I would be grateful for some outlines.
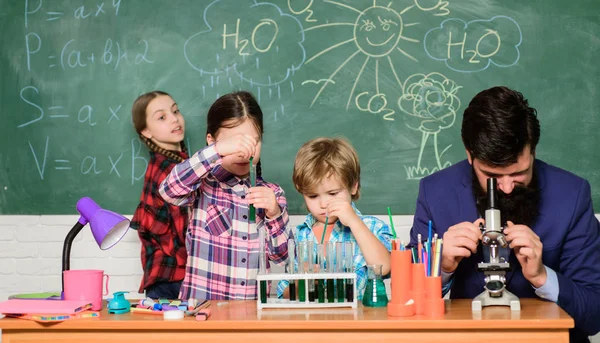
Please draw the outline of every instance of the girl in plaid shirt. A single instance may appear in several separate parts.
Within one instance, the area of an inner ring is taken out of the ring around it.
[[[292,234],[287,227],[288,219],[287,204],[283,189],[277,185],[263,180],[260,171],[260,157],[263,132],[263,114],[257,102],[250,93],[242,91],[221,96],[211,107],[207,116],[207,146],[173,169],[160,186],[160,193],[167,202],[177,205],[190,204],[193,208],[186,237],[188,256],[186,271],[180,294],[180,299],[257,299],[257,285],[256,278],[259,266],[259,253],[266,253],[269,261],[283,265],[287,258],[287,241]],[[259,252],[258,230],[264,227],[267,231],[266,252]],[[256,187],[251,187],[249,157],[257,164],[257,174]],[[249,204],[253,204],[256,209],[256,225],[248,225]]]
[[[131,221],[131,227],[137,229],[142,245],[141,259],[144,273],[139,292],[146,292],[147,297],[174,299],[178,297],[180,286],[184,276],[187,254],[184,243],[184,233],[188,224],[187,208],[171,205],[165,202],[159,194],[158,187],[174,166],[188,158],[184,141],[185,121],[173,99],[166,92],[152,91],[137,98],[132,107],[132,118],[134,126],[140,138],[150,150],[150,159],[146,172],[140,202]]]

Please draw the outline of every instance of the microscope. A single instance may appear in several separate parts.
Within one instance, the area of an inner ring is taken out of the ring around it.
[[[482,243],[484,246],[484,262],[478,263],[478,270],[484,272],[485,278],[484,291],[472,300],[472,311],[481,311],[483,307],[490,306],[510,306],[512,311],[520,311],[520,302],[517,296],[505,289],[506,283],[506,271],[510,271],[510,265],[505,257],[500,256],[500,248],[507,248],[508,244],[501,225],[501,217],[500,210],[496,208],[496,200],[497,180],[494,178],[488,178],[487,185],[488,207],[485,212],[485,227],[480,223],[480,228],[482,232]],[[489,253],[486,262],[486,246]]]

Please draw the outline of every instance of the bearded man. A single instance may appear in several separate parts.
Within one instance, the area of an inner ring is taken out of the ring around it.
[[[520,93],[505,87],[493,87],[477,94],[464,112],[461,133],[467,159],[422,179],[420,183],[415,215],[411,233],[411,244],[416,244],[418,234],[428,237],[428,221],[432,221],[434,232],[444,239],[441,268],[444,292],[450,291],[450,298],[474,298],[484,290],[484,273],[478,270],[478,263],[490,260],[484,253],[480,224],[485,225],[484,212],[488,207],[487,178],[497,178],[497,200],[495,206],[501,212],[501,222],[509,246],[499,254],[507,259],[512,269],[506,273],[506,289],[520,298],[539,298],[555,302],[575,320],[575,328],[570,331],[571,342],[589,342],[588,336],[600,332],[600,225],[594,214],[589,183],[584,179],[535,158],[536,147],[540,137],[540,127],[536,111]]]

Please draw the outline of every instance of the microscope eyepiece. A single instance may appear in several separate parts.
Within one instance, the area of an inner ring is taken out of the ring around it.
[[[488,208],[493,209],[497,208],[496,207],[496,200],[497,182],[496,178],[488,178],[487,181],[487,186],[488,204]]]

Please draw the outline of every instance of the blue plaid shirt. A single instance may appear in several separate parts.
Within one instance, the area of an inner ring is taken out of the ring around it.
[[[356,284],[358,299],[362,299],[367,280],[367,263],[350,228],[342,225],[339,219],[335,224],[329,240],[329,242],[354,242],[354,264],[357,275],[357,284]],[[391,230],[387,224],[375,217],[371,216],[364,216],[359,212],[353,202],[352,205],[353,209],[367,227],[383,244],[389,252],[391,249],[391,243],[392,235]],[[315,242],[315,255],[316,253],[316,245],[320,242],[315,236],[311,228],[318,221],[309,213],[303,223],[297,226],[294,235],[296,242],[311,241]],[[283,280],[278,283],[277,290],[277,294],[279,298],[283,298],[283,292],[289,285],[289,281]]]

